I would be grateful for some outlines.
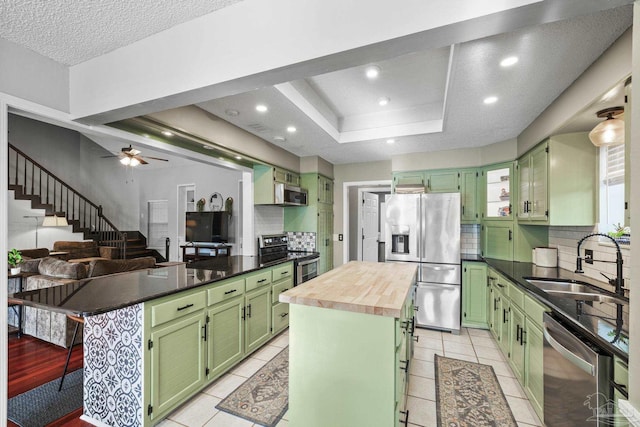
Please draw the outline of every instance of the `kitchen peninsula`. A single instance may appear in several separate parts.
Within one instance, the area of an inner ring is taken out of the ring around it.
[[[82,419],[93,424],[117,426],[150,426],[156,424],[170,412],[286,328],[288,323],[288,304],[278,302],[278,295],[293,286],[293,263],[287,259],[263,264],[259,257],[230,256],[202,262],[147,269],[77,281],[64,285],[9,295],[9,302],[84,317],[84,412]]]
[[[352,261],[280,295],[280,301],[290,303],[289,394],[289,423],[295,427],[318,427],[332,425],[383,427],[406,425],[409,419],[409,412],[405,409],[409,367],[411,362],[413,330],[413,286],[416,282],[417,266],[400,263],[377,263]]]

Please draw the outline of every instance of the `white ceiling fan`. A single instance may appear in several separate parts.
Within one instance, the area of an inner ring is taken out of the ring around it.
[[[121,163],[126,166],[130,166],[134,167],[138,165],[144,165],[149,163],[144,159],[148,159],[168,162],[168,159],[161,158],[149,156],[141,156],[141,151],[133,148],[132,148],[131,144],[129,147],[122,147],[121,152],[116,155],[110,156],[103,156],[103,158],[118,157],[120,162]]]

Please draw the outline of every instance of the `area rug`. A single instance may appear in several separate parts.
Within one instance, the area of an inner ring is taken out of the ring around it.
[[[83,369],[79,369],[66,375],[62,390],[58,393],[59,378],[9,399],[7,403],[7,418],[22,427],[42,427],[54,421],[83,406]]]
[[[266,427],[273,427],[278,423],[288,408],[288,398],[289,360],[288,347],[286,347],[228,396],[218,404],[216,408]]]
[[[490,366],[436,355],[435,364],[437,415],[438,427],[481,427],[485,426],[518,427],[492,367]]]

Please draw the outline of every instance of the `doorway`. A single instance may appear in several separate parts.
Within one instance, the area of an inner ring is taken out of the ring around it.
[[[391,194],[390,181],[380,182],[359,182],[345,183],[344,204],[345,234],[344,263],[354,260],[375,262],[384,260],[384,203],[386,195]]]

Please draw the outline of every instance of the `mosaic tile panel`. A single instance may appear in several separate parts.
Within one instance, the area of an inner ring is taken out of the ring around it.
[[[312,252],[316,251],[316,232],[287,232],[288,240],[288,250],[293,251],[301,251]]]
[[[143,426],[143,306],[139,304],[118,310],[86,318],[84,329],[85,336],[84,351],[84,415],[105,424],[120,427]]]

